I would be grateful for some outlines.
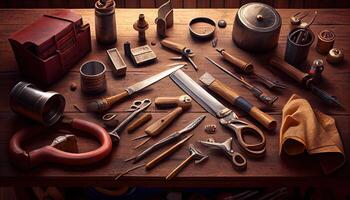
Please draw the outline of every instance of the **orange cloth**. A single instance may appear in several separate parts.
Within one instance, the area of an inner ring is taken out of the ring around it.
[[[283,151],[289,155],[295,155],[303,153],[306,150],[308,154],[317,156],[320,162],[322,168],[325,174],[328,174],[333,172],[342,166],[345,162],[345,156],[341,139],[335,124],[335,120],[331,117],[317,110],[313,110],[308,101],[302,98],[297,95],[293,94],[282,110],[282,123],[280,131],[280,155]]]

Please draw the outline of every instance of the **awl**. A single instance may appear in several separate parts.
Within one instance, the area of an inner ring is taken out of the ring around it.
[[[98,99],[94,100],[88,104],[87,108],[89,111],[98,112],[103,112],[109,109],[112,105],[126,97],[130,96],[135,93],[153,84],[166,77],[172,73],[185,66],[187,64],[177,64],[176,66],[170,69],[164,71],[158,74],[154,75],[127,88],[122,93],[111,96]]]

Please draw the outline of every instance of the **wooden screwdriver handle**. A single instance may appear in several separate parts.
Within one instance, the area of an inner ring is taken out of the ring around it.
[[[276,120],[271,116],[269,114],[265,113],[258,108],[249,103],[248,101],[241,96],[236,93],[230,88],[225,84],[219,81],[220,80],[215,80],[207,87],[213,91],[218,94],[226,100],[233,104],[246,112],[260,123],[266,128],[269,130],[272,130],[276,128],[277,124]]]
[[[304,73],[293,66],[289,64],[280,58],[278,57],[274,57],[270,60],[270,64],[277,69],[281,70],[282,71],[295,80],[302,84],[305,84],[305,82],[309,77],[310,79],[310,75],[306,73]]]
[[[226,60],[232,64],[237,67],[242,71],[247,74],[249,74],[253,73],[254,69],[253,65],[250,63],[244,61],[238,58],[231,55],[225,51],[221,51],[220,53],[224,58]]]
[[[152,119],[152,114],[148,113],[143,114],[140,118],[139,118],[129,125],[127,128],[128,133],[131,133],[132,132],[146,123],[150,120]]]
[[[164,39],[165,40],[163,40],[160,42],[162,46],[166,47],[180,53],[184,52],[183,51],[186,47],[186,46]]]
[[[146,128],[145,133],[149,135],[149,136],[153,136],[157,135],[163,131],[171,122],[183,112],[183,108],[181,107],[177,107],[166,115],[155,122],[148,127]]]
[[[160,108],[167,107],[175,107],[179,106],[184,108],[186,109],[190,107],[191,107],[192,98],[187,95],[180,95],[182,96],[170,97],[159,97],[155,99],[155,105]]]

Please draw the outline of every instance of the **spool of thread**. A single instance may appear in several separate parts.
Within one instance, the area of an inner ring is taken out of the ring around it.
[[[55,124],[61,117],[64,111],[65,105],[65,101],[64,97],[60,94],[52,91],[44,92],[36,88],[33,84],[24,82],[18,82],[12,89],[10,93],[10,106],[13,111],[19,114],[34,120],[48,126]]]
[[[98,61],[88,61],[81,66],[80,70],[81,84],[81,88],[84,93],[90,95],[94,95],[99,94],[105,91],[106,89],[106,76],[105,78],[106,67],[102,62]]]
[[[316,47],[316,50],[321,54],[327,54],[333,47],[335,39],[335,35],[332,31],[328,30],[322,30],[318,35],[318,39]]]

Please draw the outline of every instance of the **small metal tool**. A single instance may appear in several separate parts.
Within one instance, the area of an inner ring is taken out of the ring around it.
[[[310,25],[312,25],[314,22],[317,16],[318,12],[316,11],[315,10],[314,15],[309,22],[303,22],[297,27],[299,28],[303,28],[308,29]]]
[[[184,128],[169,135],[170,136],[165,137],[136,156],[137,157],[131,158],[135,161],[132,161],[135,163],[139,161],[145,157],[145,156],[154,151],[166,145],[175,141],[179,138],[184,134],[189,132],[196,128],[205,118],[206,117],[205,115],[201,115],[201,116],[197,118],[194,120]],[[132,159],[127,159],[130,160]]]
[[[290,23],[293,25],[299,25],[301,24],[301,20],[307,16],[308,16],[309,13],[307,12],[298,12],[296,13],[292,16],[290,18]]]
[[[220,53],[222,55],[224,59],[235,66],[237,70],[238,71],[242,72],[248,75],[252,75],[256,78],[258,78],[258,80],[270,89],[278,88],[283,89],[287,88],[286,87],[285,85],[277,82],[278,81],[273,81],[259,74],[255,73],[253,64],[252,64],[234,56],[225,51],[225,49],[221,49],[216,49],[216,51]]]
[[[180,57],[173,57],[170,59],[175,60],[188,60],[197,72],[198,68],[196,64],[194,62],[191,57],[192,57],[195,55],[192,49],[189,48],[184,45],[180,44],[167,40],[163,40],[159,43],[161,43],[161,45],[165,47],[175,51],[182,54],[182,56]]]
[[[234,152],[231,146],[233,138],[231,137],[224,142],[222,143],[218,143],[212,138],[210,138],[206,141],[198,141],[203,145],[209,147],[214,147],[220,149],[231,159],[232,159],[232,163],[235,169],[240,170],[245,170],[247,167],[247,161],[245,157],[241,154],[237,152]]]
[[[223,71],[240,82],[247,88],[248,88],[255,97],[262,102],[269,105],[271,105],[279,98],[276,96],[270,97],[263,93],[260,89],[253,85],[247,82],[243,77],[239,77],[236,75],[232,73],[225,68],[220,65],[211,59],[207,57],[204,57],[208,60]]]
[[[178,174],[190,161],[195,160],[195,164],[196,164],[200,163],[208,158],[209,157],[203,154],[197,149],[196,150],[195,146],[192,144],[189,145],[190,156],[187,158],[178,166],[172,171],[170,172],[166,178],[166,180],[169,180]]]
[[[115,129],[109,132],[110,136],[112,136],[112,140],[114,141],[118,141],[120,140],[120,136],[119,135],[129,122],[141,112],[151,105],[152,104],[151,100],[147,99],[143,99],[145,100],[139,100],[133,102],[133,103],[127,111],[133,112],[127,116]]]

